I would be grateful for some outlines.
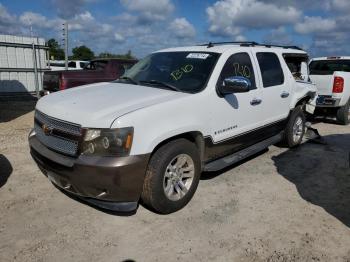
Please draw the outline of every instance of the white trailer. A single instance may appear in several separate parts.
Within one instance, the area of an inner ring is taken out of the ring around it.
[[[42,38],[7,35],[0,35],[0,95],[34,94],[42,90],[43,78],[43,72],[49,70],[48,61],[48,47],[45,46],[45,40]]]

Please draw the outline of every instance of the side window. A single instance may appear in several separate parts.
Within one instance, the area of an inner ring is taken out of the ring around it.
[[[88,63],[84,62],[80,62],[80,68],[84,68]]]
[[[250,57],[249,57],[248,53],[237,53],[229,57],[224,66],[220,75],[217,85],[221,85],[225,78],[235,76],[242,76],[248,78],[251,82],[252,86],[251,89],[256,89],[255,77],[253,68]]]
[[[68,63],[68,67],[71,68],[76,68],[76,62],[72,61]]]
[[[280,85],[284,83],[284,76],[279,59],[275,53],[262,52],[256,54],[260,68],[264,87],[268,87]]]

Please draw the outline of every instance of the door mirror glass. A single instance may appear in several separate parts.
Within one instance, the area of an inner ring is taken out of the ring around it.
[[[249,92],[250,89],[252,85],[250,80],[248,78],[239,76],[232,76],[234,77],[229,77],[225,78],[222,84],[219,88],[220,93],[223,95],[225,95],[234,93],[238,93]]]

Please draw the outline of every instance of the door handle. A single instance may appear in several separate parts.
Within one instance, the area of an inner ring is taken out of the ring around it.
[[[250,104],[253,106],[258,105],[263,101],[260,99],[254,99],[250,101]]]
[[[290,93],[283,91],[280,96],[282,97],[280,98],[286,98],[290,95],[288,94]]]

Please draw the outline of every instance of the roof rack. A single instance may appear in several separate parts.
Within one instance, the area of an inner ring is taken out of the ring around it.
[[[278,47],[288,49],[292,49],[303,50],[303,49],[297,46],[289,45],[283,46],[285,45],[281,45],[265,44],[259,44],[259,46],[272,47]]]
[[[201,44],[198,46],[207,46],[209,48],[214,47],[216,45],[234,44],[235,44],[243,46],[249,46],[260,45],[256,42],[252,41],[228,41],[226,42],[210,42],[207,44]]]
[[[269,48],[274,47],[278,47],[288,49],[292,49],[303,50],[303,49],[297,46],[292,46],[285,45],[287,46],[281,45],[266,44],[262,44],[252,41],[230,41],[226,42],[210,42],[207,44],[201,44],[198,46],[207,46],[208,49],[217,45],[235,44],[237,45],[249,47],[250,46],[261,46]]]

